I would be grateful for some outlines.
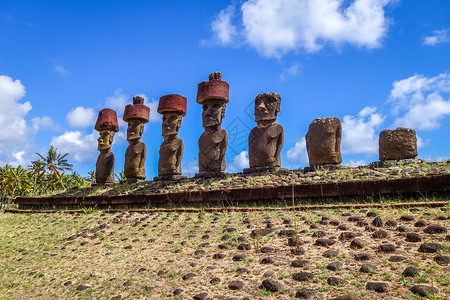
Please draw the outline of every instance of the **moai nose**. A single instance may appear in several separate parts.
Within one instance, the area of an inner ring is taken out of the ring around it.
[[[262,101],[262,103],[260,103],[258,107],[257,106],[257,110],[260,112],[263,112],[267,110],[265,105]]]

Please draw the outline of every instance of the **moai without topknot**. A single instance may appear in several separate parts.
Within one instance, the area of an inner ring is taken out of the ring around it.
[[[327,165],[339,165],[342,161],[340,147],[342,132],[342,126],[340,120],[335,117],[330,117],[328,118],[317,118],[312,121],[305,137],[306,139],[306,146],[309,159],[309,163],[312,168]]]
[[[96,165],[95,179],[97,184],[110,184],[115,183],[114,176],[114,170],[115,160],[114,155],[111,151],[111,147],[113,140],[115,132],[118,132],[119,130],[117,115],[115,111],[106,107],[105,109],[100,110],[95,126],[95,130],[99,131],[100,135],[98,139],[98,149],[100,153],[97,160]]]
[[[128,123],[127,138],[129,145],[126,150],[125,157],[124,172],[128,182],[135,182],[139,180],[143,180],[146,178],[144,165],[146,157],[146,146],[141,140],[144,129],[144,124],[149,121],[150,108],[144,105],[144,98],[136,95],[133,99],[133,103],[126,106],[124,111],[123,120]]]
[[[181,161],[183,154],[183,141],[178,136],[178,132],[181,125],[182,117],[186,115],[187,99],[181,95],[175,94],[171,94],[160,97],[157,112],[163,115],[162,130],[162,135],[164,140],[160,147],[159,153],[158,172],[158,177],[155,177],[154,180],[177,180],[185,177],[181,175]]]
[[[253,128],[250,132],[248,139],[249,168],[242,170],[246,173],[273,171],[280,169],[281,164],[280,153],[282,149],[284,140],[284,131],[282,126],[276,123],[277,115],[280,110],[281,96],[276,93],[260,93],[255,99],[254,113],[257,126]]]
[[[221,128],[222,119],[224,118],[226,106],[229,100],[229,84],[221,79],[221,72],[214,72],[209,75],[209,81],[205,81],[198,84],[197,103],[201,104],[203,108],[202,117],[202,125],[205,131],[200,137],[198,141],[199,151],[198,158],[199,168],[199,172],[195,177],[208,177],[223,176],[226,167],[225,156],[228,141],[227,132]]]
[[[415,130],[409,128],[399,127],[398,129],[392,130],[387,129],[380,132],[379,139],[379,157],[380,161],[395,160],[416,159],[418,154],[417,147],[417,139]]]

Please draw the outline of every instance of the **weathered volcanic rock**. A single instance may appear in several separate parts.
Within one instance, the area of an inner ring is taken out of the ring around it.
[[[296,293],[295,297],[297,298],[306,299],[310,299],[317,293],[316,290],[307,288],[303,288],[299,290]]]
[[[306,139],[306,144],[309,160],[309,164],[312,166],[317,165],[336,164],[340,164],[342,160],[340,149],[342,130],[342,126],[340,120],[334,117],[329,118],[315,118],[310,125],[307,133],[305,137]]]
[[[371,264],[363,264],[360,269],[359,271],[365,273],[369,273],[377,270],[377,267]]]
[[[406,260],[407,258],[403,256],[394,256],[396,255],[392,256],[388,259],[391,262],[400,262]]]
[[[374,232],[372,235],[373,238],[378,239],[382,239],[387,237],[388,235],[388,233],[387,232],[383,230],[379,230],[379,231]]]
[[[439,293],[439,289],[426,285],[415,285],[410,289],[413,294],[421,295],[419,296],[425,297],[429,295],[433,295]]]
[[[428,225],[424,230],[425,233],[432,234],[440,234],[447,233],[447,229],[445,227],[437,225]]]
[[[315,243],[315,245],[326,247],[328,247],[336,243],[336,240],[332,239],[317,239]]]
[[[272,292],[276,292],[280,291],[284,289],[283,285],[278,281],[270,279],[267,279],[262,282],[261,286],[268,291]]]
[[[415,130],[403,127],[399,127],[398,129],[392,130],[387,129],[382,131],[379,136],[379,157],[380,161],[391,160],[396,160],[413,158],[417,157],[417,141],[416,134]]]
[[[305,272],[300,272],[298,273],[294,273],[292,276],[292,277],[294,280],[303,282],[312,280],[314,278],[314,274],[313,273]]]
[[[344,285],[348,282],[347,281],[341,278],[335,277],[330,277],[327,279],[327,283],[332,286],[335,286]]]
[[[389,291],[389,284],[384,282],[367,282],[366,287],[367,290],[373,290],[377,292],[378,293],[384,293],[388,291]]]
[[[406,238],[407,241],[410,242],[418,242],[422,241],[422,239],[420,235],[416,233],[407,233]]]
[[[237,281],[232,281],[228,286],[229,289],[234,290],[242,290],[245,284],[244,282],[236,280]]]
[[[360,261],[364,261],[369,260],[373,257],[370,254],[366,253],[359,253],[354,255],[355,260]]]
[[[339,251],[330,249],[331,250],[327,250],[321,255],[324,257],[330,258],[335,257],[337,257],[339,255]]]
[[[409,265],[402,273],[402,275],[405,277],[415,277],[419,275],[420,274],[420,270],[414,267],[410,266]]]
[[[442,265],[446,265],[450,264],[450,256],[448,256],[438,255],[434,257],[434,260],[437,264]]]
[[[327,269],[329,270],[336,271],[342,269],[343,265],[343,263],[338,261],[334,261],[336,262],[331,262],[331,263],[327,265]]]
[[[364,240],[356,238],[357,239],[352,240],[352,242],[350,244],[350,248],[355,249],[361,249],[365,247],[366,246],[366,242]]]
[[[305,266],[310,264],[310,261],[308,260],[295,260],[291,262],[291,266],[294,267],[305,267]]]
[[[378,246],[378,251],[384,253],[390,253],[395,252],[395,248],[396,249],[394,245],[388,244],[383,244]]]
[[[356,237],[358,235],[354,232],[342,232],[339,237],[339,240],[344,242],[352,239]]]
[[[440,251],[442,247],[441,244],[435,243],[425,243],[421,244],[418,250],[419,252],[428,253],[436,253]]]

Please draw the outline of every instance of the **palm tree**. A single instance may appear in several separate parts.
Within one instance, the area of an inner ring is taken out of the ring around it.
[[[46,157],[38,153],[36,153],[42,161],[44,165],[44,169],[48,171],[49,177],[46,185],[43,191],[46,191],[51,181],[56,182],[50,179],[54,176],[56,177],[61,185],[63,185],[61,178],[61,174],[66,170],[72,170],[73,165],[68,163],[66,157],[70,154],[66,153],[62,155],[57,153],[56,148],[54,148],[52,144],[49,150]]]
[[[42,161],[38,159],[38,160],[30,162],[33,163],[28,167],[31,172],[33,176],[33,184],[32,193],[35,194],[36,194],[37,181],[43,177],[45,170],[45,163]]]

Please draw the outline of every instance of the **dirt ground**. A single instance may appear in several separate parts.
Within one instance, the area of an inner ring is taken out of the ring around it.
[[[442,208],[331,210],[292,212],[284,211],[179,213],[173,212],[105,214],[100,210],[78,215],[52,214],[0,214],[0,299],[237,299],[416,299],[424,297],[436,299],[450,299],[450,238],[448,230],[450,223],[450,207]]]

